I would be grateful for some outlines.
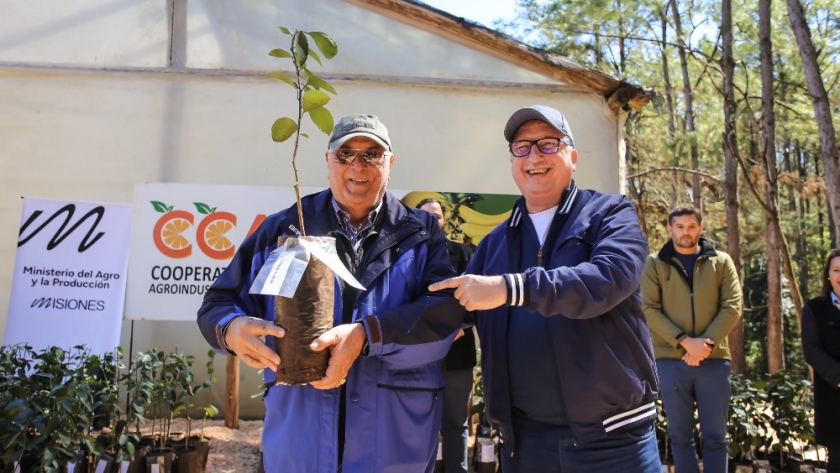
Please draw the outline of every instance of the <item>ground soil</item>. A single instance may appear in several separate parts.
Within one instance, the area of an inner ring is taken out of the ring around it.
[[[224,420],[208,420],[203,430],[204,437],[210,440],[210,450],[206,473],[255,473],[259,472],[260,452],[260,444],[263,424],[262,420],[246,421],[239,420],[239,429],[230,429],[224,426]],[[178,418],[173,421],[172,432],[184,432],[188,429],[185,419]],[[192,435],[200,435],[203,423],[199,420],[193,420],[192,425]],[[469,450],[471,453],[475,437],[469,436]],[[151,431],[151,422],[147,422],[142,430],[146,432]]]

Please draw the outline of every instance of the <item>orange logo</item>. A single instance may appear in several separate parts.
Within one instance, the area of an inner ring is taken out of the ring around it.
[[[234,255],[236,248],[227,234],[237,226],[237,216],[227,211],[218,211],[201,202],[193,202],[199,214],[205,215],[195,228],[195,240],[198,247],[206,256],[219,260],[228,260]],[[163,214],[156,223],[153,232],[153,238],[155,245],[162,254],[175,259],[189,257],[192,253],[192,244],[184,234],[194,225],[195,219],[193,214],[184,210],[173,210],[173,207],[158,201],[150,201],[155,210]],[[265,219],[266,215],[257,215],[249,230],[248,235],[254,232]]]

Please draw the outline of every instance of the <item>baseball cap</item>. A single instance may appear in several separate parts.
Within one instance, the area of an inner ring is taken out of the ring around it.
[[[540,120],[546,122],[570,140],[574,147],[574,139],[568,122],[563,114],[559,111],[550,107],[542,105],[533,105],[533,106],[522,108],[513,113],[508,120],[504,130],[504,136],[509,143],[512,142],[515,135],[520,126],[524,123],[531,120]]]
[[[366,137],[375,141],[384,148],[391,152],[391,144],[387,129],[375,115],[356,114],[342,117],[334,127],[330,137],[329,146],[329,150],[336,149],[351,139],[358,137]]]

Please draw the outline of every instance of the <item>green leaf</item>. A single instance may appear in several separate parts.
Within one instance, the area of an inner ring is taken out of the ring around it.
[[[290,85],[297,90],[297,84],[286,74],[282,72],[278,71],[272,71],[267,74],[271,77],[280,80]]]
[[[333,95],[337,95],[336,90],[328,83],[319,77],[306,70],[308,76],[307,85],[311,85],[317,89],[322,89],[333,94]]]
[[[277,48],[272,50],[269,53],[270,56],[278,58],[291,58],[292,54],[285,50],[286,49]]]
[[[308,139],[309,137],[309,135],[305,133],[301,133],[301,135],[299,136],[301,136]]]
[[[216,209],[211,209],[208,205],[200,202],[194,202],[195,207],[197,208],[198,212],[202,214],[207,215],[211,214]]]
[[[299,65],[305,64],[309,54],[309,50],[308,41],[305,35],[301,32],[296,32],[294,38],[294,46],[293,50],[295,62]]]
[[[337,45],[333,39],[327,34],[320,32],[308,32],[309,36],[313,39],[318,49],[319,49],[326,59],[332,59],[337,54],[338,50]]]
[[[174,206],[169,206],[166,208],[166,212],[171,212],[173,210]]]
[[[323,65],[319,56],[314,50],[309,50],[308,54],[310,54],[308,55],[317,61],[319,65]]]
[[[166,204],[163,203],[158,201],[150,201],[153,206],[155,210],[161,213],[165,213],[168,211],[167,208]]]
[[[278,142],[283,142],[285,141],[294,134],[298,127],[295,121],[288,117],[284,117],[275,121],[271,128],[271,133],[273,141]]]
[[[326,93],[319,90],[308,90],[303,94],[302,101],[303,111],[307,112],[313,109],[326,105],[330,101],[330,97]]]
[[[289,35],[293,34],[288,29],[282,26],[279,27],[279,28],[281,32],[285,34]]]
[[[309,115],[313,122],[323,133],[328,134],[332,131],[334,124],[334,120],[332,115],[325,107],[319,107],[309,111]]]

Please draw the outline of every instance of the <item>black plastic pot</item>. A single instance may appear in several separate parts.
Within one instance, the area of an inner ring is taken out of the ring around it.
[[[149,451],[145,456],[146,462],[146,473],[173,473],[173,466],[176,460],[176,456],[174,452],[171,448],[158,448]]]
[[[321,379],[325,376],[329,355],[329,349],[317,353],[308,347],[315,339],[333,326],[334,284],[333,271],[322,262],[312,255],[307,265],[293,297],[289,298],[279,296],[275,298],[275,324],[283,327],[286,333],[284,337],[275,339],[275,351],[279,354],[282,362],[276,373],[277,384],[298,385]],[[279,246],[296,247],[300,239],[311,241],[323,241],[335,246],[334,237],[279,237]]]
[[[192,446],[188,447],[180,446],[175,449],[176,457],[173,469],[174,473],[204,473],[204,467],[202,459],[196,447]]]
[[[93,462],[92,468],[89,470],[95,473],[112,473],[115,461],[115,457],[111,454],[107,453],[104,453],[96,456]]]

